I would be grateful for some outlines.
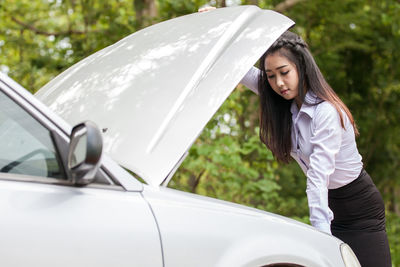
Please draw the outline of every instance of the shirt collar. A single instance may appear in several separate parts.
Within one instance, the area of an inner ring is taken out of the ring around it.
[[[315,106],[317,105],[312,105],[318,103],[321,101],[313,92],[309,91],[306,93],[305,100],[300,109],[299,111],[295,101],[293,99],[290,110],[292,114],[292,115],[297,116],[298,113],[303,113],[307,114],[312,119],[315,111]]]

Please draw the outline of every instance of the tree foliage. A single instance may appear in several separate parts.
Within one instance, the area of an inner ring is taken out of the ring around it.
[[[388,230],[394,265],[400,265],[400,174],[399,170],[400,152],[400,104],[400,2],[396,0],[375,1],[361,0],[342,0],[336,1],[314,0],[250,0],[234,1],[214,0],[207,3],[221,7],[231,3],[252,4],[281,11],[297,23],[293,30],[300,34],[308,43],[321,69],[328,81],[352,111],[361,134],[357,142],[366,168],[383,194],[387,208]],[[33,93],[56,75],[81,59],[135,31],[154,23],[174,17],[194,12],[208,1],[203,0],[5,0],[0,0],[0,71],[5,72]],[[308,218],[307,200],[305,194],[305,178],[297,165],[281,166],[274,160],[271,153],[260,142],[258,136],[258,98],[248,90],[239,85],[207,126],[190,151],[189,155],[171,182],[171,187],[240,203],[292,217],[307,222]]]

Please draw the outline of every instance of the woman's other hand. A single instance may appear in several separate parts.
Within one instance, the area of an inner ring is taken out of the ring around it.
[[[208,6],[204,7],[203,7],[199,9],[198,8],[198,12],[205,12],[216,9],[216,7]]]

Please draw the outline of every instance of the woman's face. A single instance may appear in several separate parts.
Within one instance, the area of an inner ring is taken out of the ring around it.
[[[265,69],[268,81],[273,90],[278,94],[284,98],[288,100],[295,99],[297,104],[301,104],[298,100],[299,93],[298,91],[299,77],[297,69],[295,64],[279,53],[269,54],[265,59]]]

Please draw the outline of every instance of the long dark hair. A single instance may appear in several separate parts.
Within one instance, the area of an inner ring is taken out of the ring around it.
[[[299,78],[298,90],[300,99],[307,105],[315,105],[328,100],[336,109],[339,114],[342,128],[344,128],[344,116],[343,111],[346,114],[353,126],[355,134],[358,135],[358,131],[351,113],[345,105],[326,81],[309,50],[307,45],[301,37],[294,33],[286,30],[275,42],[260,59],[260,65],[261,73],[258,85],[258,89],[261,107],[260,112],[260,139],[272,152],[278,161],[288,163],[291,159],[290,153],[292,145],[291,140],[292,116],[290,109],[293,100],[287,100],[276,93],[269,84],[265,70],[265,60],[267,56],[272,54],[277,53],[285,57],[296,66]],[[312,91],[319,101],[310,104],[305,97],[308,91]]]

